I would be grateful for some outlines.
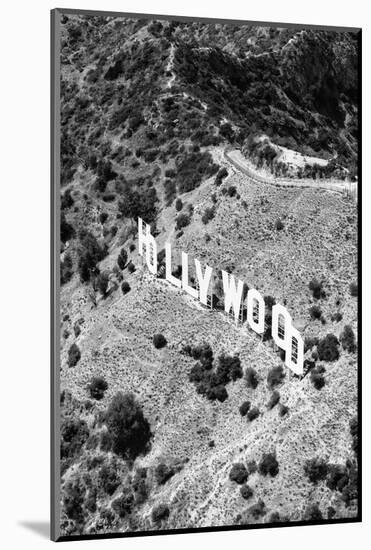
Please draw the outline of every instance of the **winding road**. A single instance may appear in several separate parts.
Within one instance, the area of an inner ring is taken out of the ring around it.
[[[265,177],[256,171],[247,160],[239,149],[234,149],[230,150],[226,149],[224,152],[224,158],[238,170],[247,175],[250,179],[256,183],[260,183],[272,185],[279,187],[290,187],[313,188],[326,190],[349,196],[355,200],[357,200],[357,182],[352,182],[341,180],[330,179],[324,180],[299,179],[271,178]]]

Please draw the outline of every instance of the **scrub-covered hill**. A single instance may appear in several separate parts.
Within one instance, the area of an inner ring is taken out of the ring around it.
[[[305,155],[330,160],[322,177],[353,171],[356,158],[356,40],[351,34],[235,26],[62,15],[62,73],[61,308],[61,402],[62,534],[118,532],[350,517],[357,516],[357,346],[357,209],[351,199],[326,189],[278,187],[253,180],[230,163],[223,153],[228,146],[239,146],[256,161],[254,143],[264,134],[274,143]],[[162,264],[165,242],[172,242],[175,275],[181,276],[181,250],[214,268],[212,310],[160,277],[151,275],[138,251],[137,216],[151,224]],[[229,271],[266,297],[268,328],[261,339],[244,324],[237,325],[223,311],[220,269]],[[305,340],[305,376],[298,378],[285,367],[284,355],[275,349],[271,340],[269,310],[275,302],[286,305]],[[260,163],[275,166],[262,156]]]

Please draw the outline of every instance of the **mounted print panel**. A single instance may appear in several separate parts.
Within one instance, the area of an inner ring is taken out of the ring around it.
[[[360,344],[359,309],[360,101],[361,30],[357,29],[67,10],[52,11],[52,222],[53,236],[52,319],[52,539],[64,540],[361,521],[359,447]]]

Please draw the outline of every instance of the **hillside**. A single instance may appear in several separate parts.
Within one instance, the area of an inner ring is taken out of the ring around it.
[[[357,367],[357,206],[351,199],[326,187],[326,176],[341,178],[355,173],[357,117],[356,39],[352,34],[257,27],[159,22],[79,16],[62,16],[62,117],[61,288],[62,534],[118,532],[357,517],[357,459],[356,455]],[[262,340],[243,324],[237,326],[223,311],[218,270],[226,269],[266,296],[266,302],[286,304],[306,343],[305,377],[291,375],[267,333]],[[181,251],[215,268],[214,309],[205,308],[182,291],[151,275],[137,250],[137,216],[151,224],[160,252],[170,240],[178,265]],[[258,167],[291,177],[257,152],[253,145],[264,133],[273,143],[306,156],[328,160],[319,188],[277,187],[249,177],[228,161],[225,148],[239,147]],[[166,340],[157,346],[154,335],[162,334]],[[132,431],[140,443],[134,444]]]

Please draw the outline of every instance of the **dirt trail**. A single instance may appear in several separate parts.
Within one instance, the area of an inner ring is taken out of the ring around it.
[[[173,43],[172,42],[170,49],[169,59],[166,68],[166,73],[171,72],[172,74],[168,82],[167,83],[167,88],[171,88],[174,82],[176,77],[174,71],[173,73],[174,61],[174,56],[175,48]]]

